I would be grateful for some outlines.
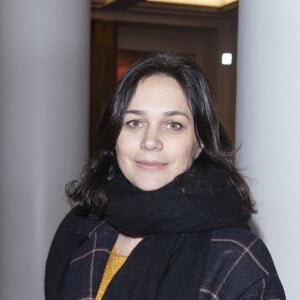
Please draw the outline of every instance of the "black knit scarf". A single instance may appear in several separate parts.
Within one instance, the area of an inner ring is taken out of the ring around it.
[[[141,236],[145,237],[132,252],[124,265],[112,280],[104,296],[103,300],[154,300],[197,299],[198,292],[201,282],[206,262],[212,230],[235,226],[247,226],[247,215],[243,208],[241,198],[235,187],[230,182],[228,174],[215,166],[211,165],[202,179],[188,172],[159,190],[147,192],[139,190],[130,184],[122,175],[118,175],[107,188],[108,201],[104,217],[106,221],[120,232],[132,236]]]

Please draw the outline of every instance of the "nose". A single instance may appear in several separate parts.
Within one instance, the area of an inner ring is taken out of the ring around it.
[[[141,149],[145,151],[158,151],[162,150],[163,146],[163,142],[162,141],[159,133],[157,129],[148,127],[145,131],[143,137],[141,141]]]

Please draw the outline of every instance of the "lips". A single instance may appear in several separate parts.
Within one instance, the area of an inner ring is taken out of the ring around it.
[[[142,160],[138,160],[140,161],[136,161],[136,163],[137,167],[143,170],[148,171],[152,171],[164,169],[168,164],[163,162],[157,161],[152,161]]]

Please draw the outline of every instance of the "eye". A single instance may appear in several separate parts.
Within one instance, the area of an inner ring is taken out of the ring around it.
[[[182,124],[181,124],[177,122],[170,122],[168,123],[167,123],[166,127],[171,130],[174,131],[178,131],[182,129],[183,128]]]
[[[133,128],[132,129],[141,127],[142,125],[141,121],[137,120],[131,120],[125,123],[129,128]]]

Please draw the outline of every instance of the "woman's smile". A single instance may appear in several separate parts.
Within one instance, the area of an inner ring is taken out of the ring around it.
[[[168,164],[163,162],[152,160],[153,161],[145,160],[139,160],[135,162],[138,168],[143,170],[146,171],[154,171],[161,170],[167,167]]]

